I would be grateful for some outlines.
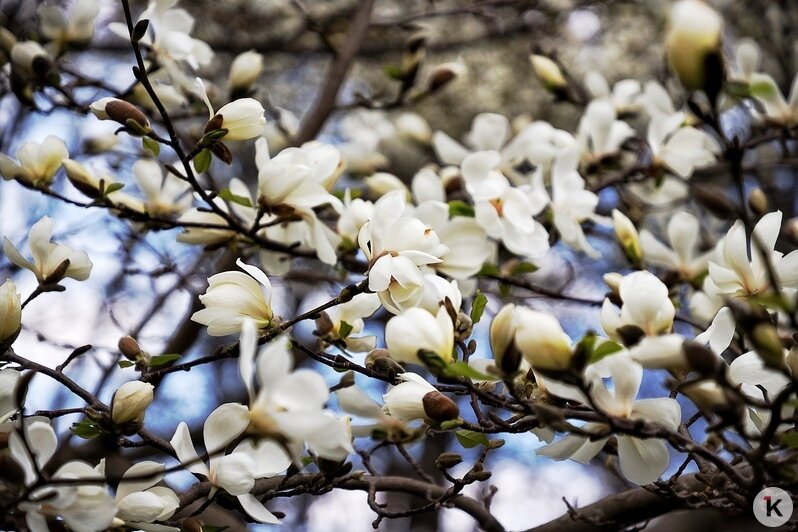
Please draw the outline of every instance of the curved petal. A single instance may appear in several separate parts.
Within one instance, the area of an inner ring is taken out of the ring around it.
[[[640,439],[627,436],[618,436],[618,454],[621,473],[630,481],[640,485],[648,484],[656,481],[666,470],[670,462],[670,456],[666,444],[660,439]]]

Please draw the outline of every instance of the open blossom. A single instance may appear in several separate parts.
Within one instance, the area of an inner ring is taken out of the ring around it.
[[[55,175],[60,168],[63,160],[69,156],[66,145],[63,140],[50,134],[40,143],[32,141],[26,142],[16,153],[17,162],[6,155],[0,153],[0,175],[7,180],[15,179],[27,185],[38,187],[46,187],[51,184]]]
[[[700,223],[696,217],[685,211],[680,211],[669,219],[666,232],[670,246],[669,247],[656,238],[649,230],[643,229],[640,233],[640,243],[647,263],[673,271],[677,272],[686,280],[691,280],[706,271],[710,257],[714,251],[699,252]]]
[[[716,142],[707,134],[691,126],[684,126],[685,114],[680,112],[667,116],[653,116],[648,124],[647,141],[652,153],[652,165],[666,167],[678,176],[686,178],[691,176],[695,168],[709,165],[715,161],[720,149]]]
[[[549,249],[548,234],[541,224],[533,218],[545,207],[546,197],[537,193],[529,186],[513,187],[507,179],[498,169],[501,162],[501,154],[496,151],[484,151],[467,155],[462,162],[462,171],[468,192],[474,200],[475,220],[485,231],[491,237],[501,241],[509,251],[525,257],[539,257]]]
[[[372,218],[362,226],[358,236],[359,245],[369,262],[369,289],[377,293],[386,309],[395,314],[400,313],[402,309],[417,305],[423,299],[423,278],[420,267],[441,262],[441,258],[449,249],[441,243],[437,234],[417,218],[406,214],[406,206],[402,192],[394,191],[380,198],[375,205]]]
[[[638,80],[630,79],[621,80],[614,84],[611,90],[607,80],[602,74],[596,71],[590,71],[585,76],[584,81],[585,87],[592,98],[610,103],[615,109],[618,114],[625,114],[637,111],[639,106],[639,96],[642,90],[641,84]]]
[[[376,337],[372,335],[363,335],[365,324],[364,319],[372,315],[380,308],[381,304],[378,295],[371,293],[363,293],[355,296],[348,302],[335,306],[325,311],[329,326],[329,331],[323,331],[324,337],[343,341],[347,349],[354,352],[366,352],[371,350],[375,347]]]
[[[30,530],[43,531],[49,530],[47,523],[47,516],[61,517],[70,529],[91,532],[100,532],[110,527],[116,513],[114,501],[106,486],[94,484],[58,484],[49,486],[44,481],[42,487],[36,487],[31,493],[26,502],[20,504],[20,508],[25,511],[25,519]],[[37,417],[26,419],[19,430],[25,430],[24,440],[17,430],[9,435],[8,446],[11,457],[23,470],[25,486],[33,487],[39,479],[38,472],[47,465],[57,449],[57,437],[48,420]],[[63,479],[97,478],[97,472],[85,462],[72,461],[64,464],[50,477],[54,480]]]
[[[71,10],[67,15],[55,5],[42,5],[36,10],[40,20],[40,28],[43,36],[62,44],[73,43],[83,43],[92,39],[94,32],[94,23],[100,9],[99,0],[77,0],[73,5]]]
[[[452,321],[445,307],[441,306],[435,314],[421,308],[411,308],[389,320],[385,330],[385,341],[392,358],[407,363],[423,364],[423,358],[418,354],[423,353],[434,354],[447,363],[453,361],[454,352],[454,329]]]
[[[351,190],[347,188],[344,194],[343,207],[338,219],[336,228],[339,235],[344,239],[353,244],[357,243],[358,234],[361,228],[372,217],[374,209],[374,204],[370,201],[364,200],[360,198],[352,198]]]
[[[268,277],[257,267],[246,264],[239,259],[236,264],[246,273],[234,271],[223,272],[212,276],[208,279],[209,285],[204,295],[198,296],[205,308],[194,313],[191,319],[208,327],[208,334],[212,336],[224,336],[240,332],[243,322],[248,319],[253,320],[259,329],[269,326],[273,318],[273,312],[271,307],[272,287]]]
[[[581,148],[583,161],[588,164],[601,162],[605,158],[616,155],[625,141],[634,135],[634,131],[626,122],[617,119],[615,108],[608,102],[600,100],[593,100],[586,108],[579,124],[577,139]]]
[[[22,256],[18,249],[6,237],[4,240],[3,251],[8,259],[17,266],[29,270],[35,274],[40,284],[55,284],[67,277],[80,281],[88,279],[92,266],[91,262],[85,251],[75,250],[68,246],[51,242],[53,226],[53,221],[49,217],[44,216],[30,228],[28,243],[33,258],[32,262]]]
[[[227,133],[221,138],[232,141],[252,139],[259,136],[263,133],[266,120],[264,115],[265,111],[261,103],[252,98],[242,98],[226,104],[215,112],[213,108],[201,79],[196,79],[199,94],[205,102],[209,112],[209,122],[219,120],[218,129],[226,129]]]
[[[267,445],[256,446],[246,440],[240,443],[229,454],[225,454],[225,449],[245,431],[250,424],[249,411],[246,406],[235,403],[225,403],[210,413],[203,427],[203,438],[206,451],[209,457],[207,463],[199,458],[186,423],[180,422],[170,442],[179,460],[190,472],[205,476],[211,483],[211,496],[221,489],[237,499],[244,511],[251,517],[261,523],[279,524],[279,520],[250,492],[254,486],[257,478],[271,477],[285,470],[290,462],[285,453],[272,442]]]
[[[62,162],[69,182],[83,194],[94,199],[102,197],[104,201],[114,206],[121,207],[140,213],[145,212],[145,207],[142,201],[126,193],[118,187],[119,183],[108,173],[94,169],[90,170],[80,163],[71,159],[64,159]],[[109,187],[117,186],[117,190],[112,190],[108,193]]]
[[[141,159],[134,163],[132,171],[138,185],[146,197],[145,206],[147,213],[157,217],[179,215],[189,209],[193,200],[189,184],[168,173],[164,173],[160,165],[155,161],[147,159]]]
[[[432,137],[432,144],[438,158],[443,163],[455,165],[461,165],[467,155],[474,151],[481,151],[500,150],[509,138],[511,132],[509,120],[501,115],[493,113],[481,113],[475,117],[470,131],[466,135],[465,140],[468,148],[453,139],[449,135],[437,130]]]
[[[240,344],[239,371],[249,397],[249,407],[250,431],[263,436],[286,439],[293,453],[298,456],[305,443],[315,455],[332,460],[344,460],[349,453],[353,452],[347,418],[337,418],[324,407],[329,398],[329,390],[322,376],[309,369],[292,370],[293,361],[289,348],[289,340],[285,335],[276,338],[257,351],[256,331],[252,322],[247,319],[242,329]],[[255,384],[256,379],[260,386],[256,391]]]
[[[767,74],[755,73],[751,75],[749,87],[752,95],[762,106],[762,112],[756,111],[756,115],[760,120],[788,127],[792,127],[798,124],[798,75],[793,80],[789,95],[786,99],[773,78]]]
[[[115,522],[121,521],[117,526],[127,525],[133,528],[145,530],[151,530],[149,524],[169,519],[175,513],[180,503],[179,498],[173,490],[165,486],[157,486],[164,479],[165,465],[152,461],[143,461],[135,464],[126,470],[122,477],[115,493],[114,500],[117,512]],[[95,468],[99,475],[105,476],[105,459]]]
[[[785,256],[774,249],[780,232],[782,216],[781,210],[764,215],[754,228],[751,243],[747,237],[743,222],[738,220],[731,228],[718,246],[718,259],[709,261],[709,275],[721,294],[737,296],[749,296],[764,293],[771,289],[769,276],[763,255],[763,251],[768,254],[777,278],[782,288],[798,288],[798,249]]]
[[[657,425],[668,430],[677,431],[681,420],[681,408],[676,400],[668,398],[659,398],[635,400],[642,382],[643,370],[639,364],[631,360],[628,354],[620,353],[608,357],[588,367],[585,377],[590,383],[591,402],[608,415],[629,420],[639,420]],[[619,434],[617,438],[618,444],[618,458],[621,472],[628,480],[641,485],[656,481],[666,470],[670,462],[668,448],[663,440],[654,438],[642,439]],[[607,442],[607,437],[590,438],[580,435],[568,435],[537,450],[537,454],[560,460],[569,458],[586,464],[601,451]],[[588,423],[581,428],[587,432],[598,432],[604,428],[601,423]],[[608,373],[614,386],[609,387],[601,377]],[[587,402],[585,397],[580,402]]]
[[[616,311],[609,299],[605,299],[601,312],[601,321],[603,329],[611,338],[621,340],[632,345],[643,336],[654,336],[670,332],[675,314],[675,308],[669,297],[668,288],[655,276],[647,271],[638,271],[624,276],[620,283],[619,294],[622,301],[620,312]]]

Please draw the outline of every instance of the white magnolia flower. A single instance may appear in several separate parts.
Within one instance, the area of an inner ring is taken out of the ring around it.
[[[16,153],[17,162],[4,154],[0,153],[0,175],[7,180],[15,179],[26,185],[37,187],[47,187],[53,182],[53,178],[60,168],[63,160],[69,157],[66,145],[63,140],[50,134],[40,143],[32,141],[26,142]]]
[[[467,190],[474,200],[475,220],[489,236],[502,242],[509,251],[524,257],[539,257],[549,250],[548,234],[541,224],[534,219],[535,215],[539,214],[545,205],[548,198],[535,191],[528,185],[513,187],[507,179],[498,169],[501,162],[501,154],[496,151],[484,151],[467,155],[462,162],[462,173],[466,183]]]
[[[485,231],[474,218],[463,216],[449,217],[449,204],[437,201],[426,201],[414,209],[414,216],[430,227],[439,237],[441,244],[447,247],[448,251],[441,255],[442,262],[429,265],[435,270],[455,279],[464,280],[474,276],[480,271],[483,265],[494,253],[495,247],[489,240]]]
[[[256,354],[257,340],[255,326],[250,320],[245,320],[242,330],[240,344],[239,371],[250,399],[249,416],[251,430],[268,437],[281,437],[288,440],[296,456],[306,442],[313,453],[322,458],[339,461],[345,459],[349,453],[353,452],[347,418],[338,419],[324,407],[329,398],[329,389],[320,374],[308,369],[292,370],[292,358],[289,348],[289,339],[285,336],[280,336],[267,344]],[[261,387],[256,392],[254,384],[255,376]]]
[[[208,279],[209,285],[205,293],[199,297],[205,308],[194,313],[191,319],[208,327],[208,334],[212,336],[224,336],[240,332],[244,321],[252,320],[260,330],[269,326],[274,316],[271,306],[272,286],[267,276],[257,267],[246,264],[239,259],[236,264],[247,273],[233,271],[223,272],[212,276]]]
[[[357,243],[358,234],[362,226],[366,224],[373,215],[374,205],[371,201],[364,200],[360,198],[352,198],[351,191],[348,187],[344,194],[343,208],[337,221],[337,231],[340,236],[353,244]]]
[[[44,61],[51,62],[52,60],[46,50],[37,41],[28,40],[14,43],[11,49],[10,56],[11,62],[15,73],[20,73],[29,78],[34,76],[33,62],[41,57],[40,61]]]
[[[667,116],[655,116],[651,118],[648,128],[647,141],[652,153],[652,165],[665,167],[680,177],[687,178],[691,176],[695,168],[706,166],[716,161],[716,155],[720,150],[714,139],[705,133],[691,126],[683,126],[685,116],[682,112]]]
[[[40,5],[37,11],[40,21],[40,29],[43,36],[60,44],[73,43],[83,43],[92,39],[94,32],[94,22],[100,10],[99,0],[77,0],[72,6],[71,12],[65,16],[64,12],[55,5]]]
[[[22,308],[21,307],[21,297],[17,290],[16,285],[10,280],[6,280],[0,287],[0,316],[2,316],[2,321],[0,321],[0,346],[15,338],[21,327]],[[0,423],[4,414],[0,410]]]
[[[385,195],[376,202],[372,218],[361,227],[358,237],[358,244],[369,262],[369,289],[377,293],[386,309],[397,315],[403,309],[417,305],[423,297],[423,278],[420,267],[441,262],[441,256],[449,251],[445,245],[441,244],[438,235],[430,228],[418,219],[407,214],[403,194],[398,191]]]
[[[763,111],[754,113],[761,120],[777,124],[788,128],[798,125],[798,75],[793,79],[788,99],[786,99],[773,78],[767,74],[755,73],[750,76],[749,90],[752,96],[763,106]]]
[[[651,80],[644,83],[642,92],[638,98],[639,105],[650,118],[659,117],[666,117],[674,115],[677,111],[669,93],[661,83]]]
[[[606,219],[597,215],[595,211],[599,200],[597,194],[585,189],[585,182],[577,170],[579,163],[577,150],[573,148],[566,148],[558,153],[551,169],[551,197],[546,191],[541,170],[536,171],[532,178],[536,196],[550,202],[553,218],[553,222],[563,242],[574,248],[583,252],[592,257],[598,257],[599,253],[588,242],[581,226],[584,221],[591,220],[601,223],[609,223]]]
[[[212,483],[211,496],[221,489],[237,499],[244,511],[255,520],[261,523],[279,524],[279,520],[250,492],[254,486],[257,478],[270,477],[286,469],[290,462],[276,444],[264,449],[266,456],[259,456],[251,442],[245,441],[241,443],[229,454],[225,454],[226,448],[246,430],[251,422],[247,406],[235,403],[227,403],[220,406],[210,413],[203,427],[203,438],[206,451],[209,457],[207,464],[199,458],[195,448],[187,425],[181,422],[170,442],[180,462],[192,473],[205,476]],[[283,468],[275,471],[279,467]]]
[[[33,490],[26,502],[20,504],[20,508],[26,512],[26,521],[30,530],[39,531],[48,531],[47,516],[60,516],[70,529],[91,532],[100,532],[110,527],[116,513],[114,501],[106,487],[95,483],[83,485],[77,484],[65,484],[49,486],[45,484]],[[26,431],[24,440],[16,430],[9,435],[8,445],[12,459],[17,462],[24,472],[25,485],[30,487],[36,484],[39,471],[49,462],[57,448],[57,438],[47,419],[42,418],[27,418],[20,430]],[[64,479],[97,478],[97,474],[93,468],[84,462],[73,461],[63,465],[52,475],[52,479]]]
[[[601,162],[604,158],[616,155],[624,142],[635,134],[633,129],[625,122],[617,119],[615,108],[608,102],[600,100],[594,100],[588,104],[579,123],[577,139],[581,149],[583,161],[588,164]]]
[[[151,461],[144,461],[135,464],[128,468],[122,476],[114,497],[117,510],[116,518],[130,527],[147,531],[160,532],[167,530],[179,530],[178,528],[161,525],[152,526],[151,523],[167,520],[175,513],[180,503],[179,499],[173,490],[164,486],[156,486],[164,477],[165,467],[162,463]],[[104,459],[96,469],[100,475],[105,476],[105,462]]]
[[[513,310],[513,321],[514,343],[525,359],[533,368],[555,370],[566,369],[570,364],[573,351],[570,338],[562,329],[559,322],[554,316],[524,307],[516,306]]]
[[[383,396],[384,402],[383,411],[392,417],[403,422],[409,422],[417,420],[422,420],[427,422],[448,420],[458,418],[459,410],[453,401],[439,392],[436,388],[418,374],[407,372],[397,376],[402,382],[394,386]]]
[[[411,308],[389,320],[385,329],[385,341],[392,358],[405,363],[424,364],[418,352],[424,352],[436,355],[447,363],[453,361],[454,351],[454,327],[451,319],[445,307],[441,306],[435,314],[421,308]]]
[[[463,294],[459,288],[458,281],[454,279],[449,281],[435,274],[429,273],[424,275],[424,297],[418,306],[429,311],[431,314],[436,314],[440,306],[451,304],[451,308],[456,312],[460,310],[462,303]]]
[[[21,374],[18,370],[8,368],[4,368],[0,370],[0,426],[16,414],[19,408],[16,402],[16,390]]]
[[[659,398],[635,400],[642,380],[643,368],[626,354],[620,353],[607,357],[598,363],[587,367],[585,376],[591,384],[591,400],[602,411],[609,415],[630,420],[639,420],[655,424],[672,431],[677,431],[681,420],[681,410],[678,402],[669,398]],[[626,435],[617,435],[619,461],[621,473],[630,481],[642,485],[656,481],[666,470],[670,461],[668,449],[664,441],[656,438],[641,439]],[[579,435],[568,435],[537,450],[537,454],[560,460],[569,458],[586,464],[602,450],[607,441],[607,437],[590,438]],[[588,423],[581,428],[588,432],[600,431],[603,427],[601,423]],[[602,378],[604,372],[598,368],[599,363],[608,374],[614,385],[610,388]]]
[[[355,296],[348,302],[335,306],[325,311],[331,325],[331,330],[325,334],[335,339],[343,340],[348,351],[357,352],[366,352],[374,349],[376,342],[376,337],[372,335],[363,335],[365,324],[364,319],[372,315],[380,308],[381,304],[378,295],[371,293],[363,293]]]
[[[730,381],[739,387],[740,391],[751,398],[762,401],[767,398],[772,401],[789,383],[789,378],[783,373],[766,366],[761,356],[756,351],[748,351],[731,362],[728,369],[728,377]],[[762,430],[767,426],[772,414],[768,409],[750,407],[748,411],[751,422],[746,424],[752,428]],[[793,407],[785,405],[782,418],[788,417]]]
[[[752,75],[756,72],[760,64],[760,48],[754,40],[749,38],[742,38],[737,43],[734,52],[734,59],[729,77],[731,80],[743,83],[750,83]]]
[[[780,232],[782,216],[781,210],[766,214],[754,227],[751,243],[747,238],[743,222],[738,220],[728,232],[718,246],[720,259],[709,261],[709,274],[720,293],[735,296],[749,296],[763,293],[772,290],[763,252],[768,254],[777,278],[782,288],[793,289],[798,287],[798,251],[794,251],[785,256],[774,249]]]
[[[705,2],[698,0],[682,0],[674,4],[671,12],[668,34],[666,38],[666,49],[670,66],[679,78],[683,86],[689,90],[699,90],[704,89],[708,55],[720,52],[723,18]]]
[[[260,136],[263,132],[266,120],[264,115],[265,111],[261,103],[252,98],[241,98],[226,104],[215,112],[209,99],[203,82],[200,78],[196,78],[198,93],[202,98],[208,108],[210,121],[221,117],[219,129],[226,129],[227,133],[221,139],[233,141],[251,139]]]
[[[437,130],[432,137],[432,145],[439,160],[444,163],[454,165],[461,165],[466,157],[473,151],[492,151],[500,150],[508,140],[511,132],[509,120],[502,115],[491,113],[480,113],[474,118],[471,129],[464,139],[468,149],[445,133]]]
[[[161,167],[156,161],[148,159],[141,159],[134,163],[132,171],[138,185],[146,197],[145,208],[148,213],[157,217],[168,217],[182,214],[190,208],[193,200],[190,184],[168,173],[164,173]]]
[[[149,31],[154,35],[154,39],[147,35],[142,39],[143,43],[148,45],[160,56],[161,60],[166,62],[177,61],[185,61],[195,70],[201,65],[207,65],[213,57],[213,50],[204,42],[190,36],[196,20],[184,9],[174,7],[179,0],[150,0],[147,8],[140,16],[138,20],[149,19]],[[124,39],[129,39],[128,31],[126,25],[118,23],[110,23],[109,29]]]
[[[62,162],[68,179],[73,186],[88,197],[95,199],[101,197],[110,204],[117,207],[122,207],[140,213],[145,213],[145,206],[142,201],[126,193],[119,188],[110,192],[106,192],[111,187],[120,185],[113,176],[101,170],[94,169],[90,170],[80,163],[70,159],[64,159]]]
[[[592,99],[596,99],[610,103],[615,109],[617,113],[622,114],[637,112],[638,108],[639,96],[642,90],[641,84],[638,80],[630,79],[621,80],[614,84],[611,90],[609,83],[601,73],[594,71],[589,71],[584,78],[584,84]]]
[[[502,150],[502,171],[516,181],[520,181],[527,172],[525,166],[532,165],[535,169],[540,168],[545,177],[549,176],[555,156],[563,150],[572,147],[576,144],[576,140],[569,132],[555,128],[546,121],[533,121],[525,126]]]
[[[404,138],[410,139],[425,146],[431,142],[432,135],[432,131],[428,122],[420,114],[413,112],[404,112],[395,119],[395,126],[397,135]]]
[[[115,424],[122,424],[130,422],[134,422],[139,423],[143,422],[146,409],[152,402],[154,398],[154,388],[152,384],[136,380],[127,382],[120,386],[118,390],[114,393],[111,405],[111,415],[112,419]]]
[[[410,191],[403,181],[396,176],[386,172],[378,172],[365,178],[364,182],[369,192],[372,197],[380,197],[392,191],[400,191],[404,192],[406,199],[410,200]]]
[[[92,266],[91,262],[85,251],[75,250],[68,246],[51,242],[53,226],[53,221],[49,217],[44,216],[30,228],[28,243],[33,258],[32,262],[22,256],[18,249],[5,237],[2,251],[10,261],[21,268],[27,269],[35,274],[40,284],[50,284],[57,283],[67,277],[80,281],[88,279]]]
[[[366,109],[360,109],[348,114],[341,120],[340,127],[341,136],[347,140],[340,147],[348,172],[360,174],[369,174],[387,165],[388,161],[387,157],[381,153],[382,143],[395,136],[395,127],[387,118],[384,112]]]
[[[379,404],[361,388],[355,384],[335,391],[341,409],[350,414],[369,420],[369,423],[355,425],[351,427],[354,437],[370,437],[377,431],[385,433],[390,440],[396,438],[401,441],[407,437],[412,430],[406,423],[388,414],[383,406]]]
[[[714,249],[703,253],[698,251],[700,231],[700,225],[698,219],[687,211],[680,211],[671,217],[667,226],[667,235],[670,247],[660,241],[648,229],[643,229],[640,233],[640,241],[645,259],[647,263],[679,273],[686,280],[692,280],[707,270],[709,259],[713,255]]]
[[[619,294],[622,301],[622,305],[619,313],[609,299],[605,299],[601,312],[601,322],[605,333],[613,339],[622,340],[637,340],[631,332],[619,330],[631,326],[639,330],[640,336],[655,336],[670,332],[675,314],[675,307],[669,297],[668,288],[655,276],[647,271],[637,271],[623,277],[620,283]]]
[[[263,69],[263,56],[253,50],[250,50],[237,55],[230,65],[229,74],[230,86],[233,91],[246,92],[254,83],[260,75]]]

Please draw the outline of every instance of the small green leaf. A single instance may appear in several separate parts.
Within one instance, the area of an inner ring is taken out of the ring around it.
[[[794,432],[785,433],[780,436],[779,439],[782,446],[792,449],[798,448],[798,431],[792,431]]]
[[[473,379],[487,381],[494,381],[499,380],[499,376],[494,376],[480,372],[463,361],[457,361],[450,364],[444,368],[443,375],[450,377],[467,377]]]
[[[594,363],[598,361],[623,349],[623,347],[617,343],[611,340],[607,340],[597,347],[593,351],[590,356],[590,363]]]
[[[383,65],[382,69],[385,74],[392,79],[397,80],[402,80],[404,76],[403,70],[400,66],[396,65]]]
[[[122,189],[125,185],[122,183],[111,183],[105,187],[104,192],[105,195],[108,195],[112,193]]]
[[[223,190],[219,193],[219,197],[227,201],[241,205],[247,207],[253,207],[250,199],[244,196],[237,195],[231,192],[229,188]]]
[[[437,354],[433,352],[423,350],[419,350],[418,355],[419,359],[428,367],[433,374],[440,375],[444,374],[448,364]]]
[[[339,328],[339,338],[343,339],[347,338],[350,333],[351,333],[353,329],[352,325],[351,325],[344,321],[341,321]]]
[[[84,439],[91,439],[99,436],[103,431],[97,423],[88,419],[83,420],[72,424],[70,428],[71,432],[77,436]]]
[[[498,265],[491,263],[486,262],[483,265],[478,275],[485,276],[497,276],[502,275]]]
[[[458,418],[459,419],[448,420],[441,422],[439,428],[442,430],[450,430],[459,427],[462,423],[463,420]]]
[[[148,137],[143,137],[142,140],[143,147],[151,152],[154,156],[158,156],[160,152],[160,144],[152,138]]]
[[[123,369],[126,368],[134,366],[134,362],[127,360],[121,360],[118,362],[118,366]]]
[[[484,310],[488,301],[487,297],[478,290],[473,301],[471,310],[470,315],[471,321],[475,324],[479,322],[484,312]]]
[[[475,217],[475,212],[474,207],[463,201],[459,200],[454,200],[449,202],[449,216],[452,217],[460,216],[467,217]]]
[[[528,273],[533,273],[539,269],[535,264],[528,262],[523,261],[517,264],[513,269],[510,276],[522,275]]]
[[[209,169],[211,162],[212,158],[212,154],[210,150],[206,148],[202,150],[195,156],[194,161],[194,167],[196,172],[200,174],[205,172]]]
[[[511,285],[506,282],[502,281],[498,282],[499,293],[502,298],[506,298],[510,296]]]
[[[180,358],[182,356],[179,354],[166,354],[154,356],[150,359],[149,364],[150,367],[156,367],[164,365]]]
[[[459,443],[465,448],[472,448],[481,445],[485,446],[489,445],[489,440],[486,434],[464,429],[455,430],[455,435]]]

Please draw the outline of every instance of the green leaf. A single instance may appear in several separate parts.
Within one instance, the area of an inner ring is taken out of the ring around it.
[[[508,298],[510,294],[511,289],[511,285],[506,282],[502,281],[498,282],[499,293],[502,298]]]
[[[353,328],[352,325],[351,325],[344,321],[341,321],[339,328],[339,338],[343,339],[348,337],[348,335],[352,332]]]
[[[102,432],[101,427],[95,422],[88,419],[85,419],[80,422],[73,423],[70,429],[72,433],[81,438],[86,439],[91,439],[99,436]]]
[[[200,174],[205,172],[209,169],[211,162],[212,158],[212,154],[210,150],[206,148],[202,150],[195,156],[194,160],[194,167],[196,172]]]
[[[161,366],[176,360],[182,356],[179,354],[166,354],[154,356],[150,359],[149,364],[150,367],[156,367]]]
[[[118,366],[123,369],[126,368],[131,367],[135,365],[134,362],[127,360],[121,360],[118,362]]]
[[[433,374],[440,375],[444,374],[448,365],[439,355],[433,352],[423,350],[419,350],[418,355],[419,359],[428,367]]]
[[[470,315],[471,321],[475,324],[479,322],[484,312],[484,310],[488,301],[487,297],[478,290],[473,301],[471,310]]]
[[[459,200],[453,200],[448,203],[449,207],[449,216],[452,217],[460,216],[467,217],[475,217],[475,212],[474,207],[463,201]]]
[[[489,440],[486,434],[464,429],[455,430],[455,435],[459,443],[465,448],[472,448],[481,445],[486,446],[489,444]]]
[[[450,377],[467,377],[472,379],[492,381],[499,380],[499,377],[480,372],[463,361],[455,361],[444,368],[443,375]]]
[[[795,449],[798,448],[798,431],[792,431],[794,432],[784,433],[779,437],[781,445],[791,449]]]
[[[237,195],[231,192],[229,188],[223,190],[219,193],[219,197],[227,201],[241,205],[247,207],[253,207],[250,199],[244,196]]]
[[[112,183],[108,185],[107,185],[104,190],[104,194],[107,195],[122,189],[125,185],[122,183]]]
[[[392,79],[401,81],[403,79],[404,75],[403,69],[397,65],[383,65],[382,69],[385,74]]]
[[[535,264],[528,262],[523,261],[517,264],[512,270],[511,275],[512,276],[522,275],[528,273],[533,273],[539,269]]]
[[[158,142],[153,139],[149,137],[143,137],[142,140],[143,147],[151,152],[154,156],[158,156],[160,152],[160,146],[159,142]]]
[[[501,272],[498,265],[491,263],[486,262],[483,265],[478,275],[485,276],[500,276]]]
[[[593,351],[590,356],[590,363],[594,363],[598,361],[623,349],[621,345],[611,340],[607,340],[597,347]]]

